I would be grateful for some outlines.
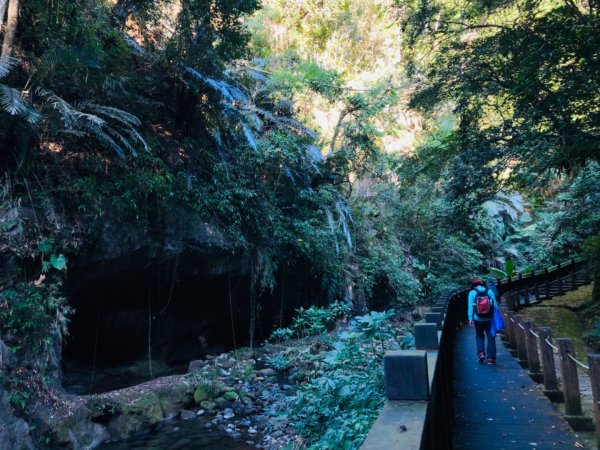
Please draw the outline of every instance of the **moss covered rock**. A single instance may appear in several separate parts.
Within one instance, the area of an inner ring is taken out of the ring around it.
[[[214,409],[215,405],[212,401],[210,401],[206,400],[208,401],[203,401],[200,403],[200,407],[206,410],[210,411]]]
[[[239,394],[236,392],[232,390],[231,390],[229,391],[228,391],[223,394],[223,398],[224,398],[229,401],[234,401],[239,398]]]
[[[204,401],[213,400],[218,397],[222,395],[226,390],[226,386],[222,382],[218,381],[212,382],[203,382],[199,384],[196,388],[194,392],[194,401],[198,404]]]

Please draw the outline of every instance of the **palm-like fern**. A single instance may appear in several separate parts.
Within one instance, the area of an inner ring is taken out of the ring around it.
[[[267,123],[283,131],[290,132],[307,137],[313,138],[317,135],[311,130],[307,128],[298,120],[288,117],[276,115],[271,111],[256,106],[249,95],[241,88],[225,80],[218,80],[205,76],[192,68],[188,67],[184,71],[190,75],[194,81],[199,82],[220,95],[225,119],[233,122],[234,128],[239,128],[247,143],[254,151],[258,149],[256,134],[263,131]],[[263,82],[267,78],[263,77],[257,82]],[[236,75],[231,72],[227,74],[232,77]],[[213,130],[213,136],[219,132]],[[216,141],[221,141],[219,136]]]
[[[0,106],[3,111],[13,116],[18,116],[24,118],[29,124],[35,124],[41,117],[38,111],[37,111],[30,106],[30,102],[26,99],[21,91],[4,84],[0,84]],[[16,65],[18,61],[14,58],[8,57],[0,57],[0,78],[5,78]]]
[[[146,142],[136,129],[141,123],[137,117],[125,111],[109,106],[100,105],[87,101],[72,104],[48,90],[38,89],[37,94],[44,99],[50,110],[49,115],[55,114],[63,126],[56,131],[82,137],[88,136],[92,137],[103,146],[110,148],[115,151],[120,158],[124,159],[127,151],[133,156],[137,156],[136,145],[142,145],[144,149],[149,150]]]

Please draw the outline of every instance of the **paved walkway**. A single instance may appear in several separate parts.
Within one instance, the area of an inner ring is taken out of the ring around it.
[[[455,387],[454,412],[455,410],[454,445],[455,450],[532,449],[566,449],[581,448],[575,434],[554,406],[538,389],[535,384],[506,349],[498,336],[497,341],[498,352],[496,365],[481,365],[477,364],[474,329],[466,327],[459,331],[456,338],[454,368]]]

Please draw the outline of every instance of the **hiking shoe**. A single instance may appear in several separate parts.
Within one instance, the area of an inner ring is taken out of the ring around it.
[[[488,358],[487,361],[488,364],[496,364],[496,360],[493,358]]]
[[[485,358],[485,354],[483,353],[479,353],[478,358],[479,365],[480,364],[484,364]]]

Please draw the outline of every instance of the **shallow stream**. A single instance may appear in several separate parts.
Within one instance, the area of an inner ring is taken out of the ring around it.
[[[200,416],[196,419],[167,422],[161,425],[151,432],[120,442],[103,444],[97,449],[106,450],[212,450],[251,450],[257,448],[247,443],[249,434],[245,433],[246,438],[239,437],[235,439],[226,432],[215,427],[211,422],[211,417]]]

